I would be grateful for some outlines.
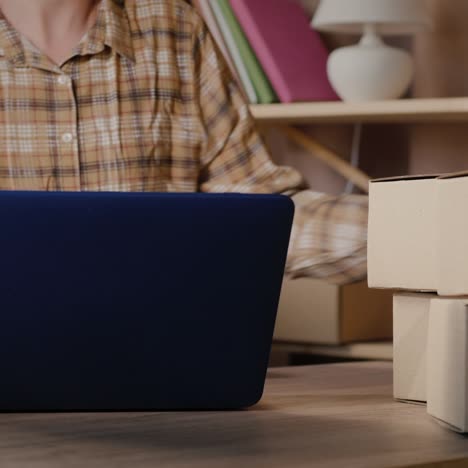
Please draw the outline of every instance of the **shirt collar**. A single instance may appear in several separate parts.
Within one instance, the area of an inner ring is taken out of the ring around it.
[[[0,55],[5,57],[14,65],[19,65],[17,66],[25,65],[26,60],[24,48],[19,34],[8,22],[0,9]]]
[[[80,43],[76,51],[79,55],[94,54],[102,51],[106,45],[114,50],[119,54],[133,61],[135,60],[130,23],[126,12],[124,0],[101,0],[97,19],[95,24],[89,31],[85,40]]]
[[[99,10],[96,22],[88,32],[85,37],[75,49],[71,55],[82,55],[95,54],[101,52],[107,46],[119,54],[132,61],[135,60],[130,24],[125,7],[125,0],[101,0],[101,4]],[[14,66],[27,66],[28,62],[27,57],[30,51],[26,50],[20,35],[9,23],[0,10],[0,56],[5,56]]]

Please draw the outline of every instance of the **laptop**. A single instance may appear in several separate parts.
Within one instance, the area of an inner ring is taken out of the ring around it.
[[[279,195],[111,193],[0,192],[0,376],[0,411],[191,410],[239,409],[254,405],[262,396],[294,210],[292,200]]]

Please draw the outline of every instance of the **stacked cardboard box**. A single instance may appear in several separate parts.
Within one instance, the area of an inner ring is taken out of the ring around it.
[[[394,295],[394,397],[403,401],[426,403],[429,414],[450,428],[460,432],[468,432],[468,217],[464,211],[468,201],[468,172],[438,176],[423,176],[374,180],[370,184],[369,235],[368,248],[368,282],[370,287],[402,290]]]

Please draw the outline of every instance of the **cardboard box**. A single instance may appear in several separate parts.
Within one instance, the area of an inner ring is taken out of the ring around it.
[[[393,339],[394,399],[410,402],[426,402],[426,375],[428,328],[431,299],[438,297],[434,294],[403,293],[394,295],[393,304]]]
[[[376,290],[370,290],[365,281],[349,285],[341,286],[332,285],[320,280],[305,278],[298,279],[284,279],[277,318],[274,338],[279,341],[300,343],[339,344],[353,342],[388,339],[392,338],[392,291]]]
[[[427,410],[429,414],[451,429],[460,432],[468,432],[468,298],[456,299],[438,298],[431,301],[429,320],[427,362]]]
[[[374,180],[370,182],[369,193],[368,270],[368,285],[374,288],[387,288],[426,291],[435,291],[437,287],[436,242],[436,176],[417,176]]]
[[[468,174],[466,173],[451,174],[441,177],[437,181],[437,213],[438,219],[437,226],[438,230],[436,251],[438,255],[437,284],[439,294],[447,296],[460,295],[468,295],[468,217],[466,212],[468,197]]]
[[[466,200],[468,200],[468,172],[464,172],[434,176],[420,176],[371,180],[370,191],[368,249],[368,283],[370,287],[422,291],[437,291],[440,296],[455,296],[468,295],[468,216],[464,216]]]

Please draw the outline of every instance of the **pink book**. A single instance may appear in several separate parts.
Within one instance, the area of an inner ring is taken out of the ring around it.
[[[282,102],[317,101],[338,100],[337,96],[330,84],[327,76],[326,67],[328,53],[317,32],[311,29],[309,16],[297,0],[230,0],[231,5],[262,66],[277,94]]]

